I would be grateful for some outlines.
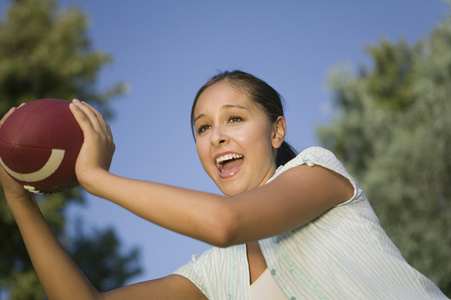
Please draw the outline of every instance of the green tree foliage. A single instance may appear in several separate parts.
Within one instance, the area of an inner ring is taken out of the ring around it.
[[[336,68],[331,74],[330,80],[335,116],[330,125],[318,127],[318,135],[322,144],[333,151],[360,183],[379,217],[384,228],[409,262],[421,272],[438,284],[444,293],[451,296],[451,214],[451,28],[451,14],[424,39],[413,45],[409,45],[402,39],[394,43],[385,40],[367,49],[372,62],[370,66],[361,66],[356,75],[344,68]]]
[[[139,252],[136,248],[132,249],[125,254],[120,252],[120,242],[112,229],[108,229],[104,231],[94,230],[91,235],[86,235],[83,231],[81,224],[82,220],[79,220],[75,227],[77,233],[70,243],[68,251],[71,256],[89,279],[94,286],[99,287],[106,291],[111,290],[122,285],[131,277],[140,273],[140,269],[138,265]]]
[[[111,57],[99,51],[92,49],[90,40],[87,34],[88,19],[77,7],[59,11],[56,0],[17,0],[12,2],[0,20],[0,115],[4,114],[12,107],[21,103],[43,98],[54,98],[69,99],[78,98],[93,104],[105,114],[110,117],[109,101],[124,92],[124,85],[119,83],[104,91],[97,91],[96,86],[98,74],[101,68],[111,62]],[[68,237],[66,233],[66,211],[70,203],[83,203],[83,195],[79,188],[67,192],[37,198],[41,209],[53,231],[60,240],[64,241],[69,251],[89,274],[96,287],[102,290],[119,286],[132,276],[139,273],[140,269],[137,265],[138,253],[135,248],[125,253],[120,251],[120,243],[113,231],[109,229],[103,231],[98,230],[88,234],[79,229],[74,237]],[[0,189],[0,299],[44,299],[43,294],[15,223],[4,198],[3,193]],[[105,268],[111,269],[111,274],[106,275]],[[102,270],[97,272],[88,271],[93,269]]]

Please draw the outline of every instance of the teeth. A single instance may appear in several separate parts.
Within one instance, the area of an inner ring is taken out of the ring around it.
[[[225,161],[234,159],[238,159],[243,157],[243,155],[232,153],[234,154],[229,154],[221,156],[216,159],[216,163],[221,163]]]

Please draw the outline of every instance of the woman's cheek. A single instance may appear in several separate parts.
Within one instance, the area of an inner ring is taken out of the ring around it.
[[[208,146],[208,145],[202,137],[198,137],[196,141],[196,147],[199,158],[204,169],[207,170],[207,162],[210,161],[210,149]]]

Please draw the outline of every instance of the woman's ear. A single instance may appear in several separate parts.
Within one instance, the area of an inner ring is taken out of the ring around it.
[[[272,145],[275,149],[278,149],[282,144],[285,138],[286,132],[286,121],[284,117],[283,116],[279,116],[273,126]]]

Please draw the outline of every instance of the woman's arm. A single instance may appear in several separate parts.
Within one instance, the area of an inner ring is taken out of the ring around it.
[[[149,182],[136,180],[120,177],[104,171],[98,171],[84,188],[98,196],[109,200],[123,207],[139,216],[163,227],[217,246],[224,247],[248,242],[279,234],[298,227],[310,221],[332,207],[351,198],[353,191],[353,187],[346,178],[334,172],[319,166],[310,167],[302,164],[283,173],[272,182],[257,189],[252,190],[233,197],[227,197]]]
[[[173,275],[163,278],[123,287],[103,294],[95,289],[62,247],[52,233],[32,196],[28,195],[27,199],[8,197],[8,203],[15,217],[35,270],[48,299],[76,299],[85,300],[94,299],[113,300],[132,299],[136,300],[143,299],[206,299],[197,287],[187,279],[181,276]]]
[[[70,297],[74,297],[73,299],[101,299],[101,295],[96,291],[67,254],[52,233],[31,194],[21,198],[13,197],[6,195],[8,204],[13,214],[20,231],[30,257],[41,284],[49,299],[71,299]],[[2,178],[3,186],[5,187],[4,181]],[[80,298],[74,298],[76,294]]]
[[[313,219],[340,202],[344,202],[352,196],[353,189],[349,181],[342,176],[319,166],[310,167],[303,165],[289,169],[269,184],[233,197],[227,197],[149,182],[120,177],[109,173],[104,166],[109,164],[102,161],[102,153],[109,153],[108,146],[112,140],[110,133],[100,114],[87,104],[77,102],[71,108],[84,133],[85,141],[77,161],[77,175],[82,186],[89,192],[97,196],[107,199],[152,222],[176,232],[195,238],[210,244],[223,247],[252,241],[282,233],[302,225]]]
[[[7,202],[13,214],[22,236],[28,252],[41,283],[49,298],[50,299],[65,299],[60,296],[74,295],[80,295],[80,299],[99,299],[100,295],[86,279],[67,255],[50,230],[32,194],[26,191],[20,184],[15,181],[0,166],[0,179]],[[0,127],[4,122],[17,108],[12,108],[0,121]]]
[[[132,299],[136,300],[143,299],[206,299],[198,288],[186,278],[178,275],[171,275],[167,277],[124,287],[102,294],[95,289],[69,256],[52,233],[32,196],[24,198],[7,197],[8,203],[13,213],[30,257],[41,284],[48,298],[57,300],[72,299],[88,300],[92,299],[115,300]]]

